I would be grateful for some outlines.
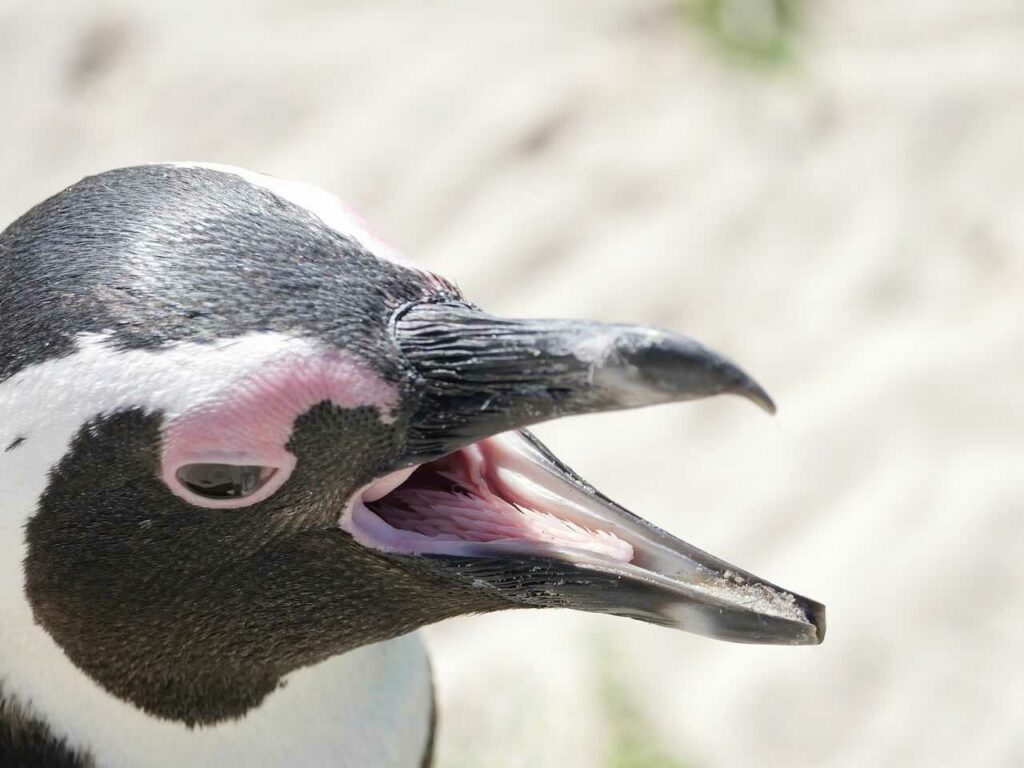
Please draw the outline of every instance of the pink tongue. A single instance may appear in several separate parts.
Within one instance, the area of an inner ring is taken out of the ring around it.
[[[393,528],[422,535],[438,541],[529,541],[586,550],[628,563],[632,558],[632,547],[612,534],[599,531],[595,532],[541,511],[516,505],[493,492],[482,476],[472,457],[461,457],[467,461],[453,461],[420,470],[407,483],[369,506],[371,510]]]

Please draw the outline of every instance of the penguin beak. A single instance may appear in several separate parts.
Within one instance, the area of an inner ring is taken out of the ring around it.
[[[394,323],[393,334],[403,355],[413,366],[421,385],[418,407],[412,419],[406,461],[440,456],[487,436],[559,417],[703,398],[724,393],[744,396],[771,414],[776,408],[767,393],[735,364],[690,339],[652,328],[563,320],[514,320],[492,317],[467,304],[431,303],[411,305]]]
[[[394,339],[416,372],[421,390],[402,467],[363,490],[345,512],[341,524],[360,543],[421,569],[425,568],[486,591],[503,605],[571,608],[628,617],[736,642],[780,644],[818,644],[825,634],[825,606],[774,585],[675,538],[608,499],[572,471],[522,427],[560,416],[700,398],[722,393],[740,394],[772,413],[775,407],[765,391],[734,364],[691,340],[653,329],[570,321],[532,321],[495,319],[466,304],[415,304],[394,321]]]

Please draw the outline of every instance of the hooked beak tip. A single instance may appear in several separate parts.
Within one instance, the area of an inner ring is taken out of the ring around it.
[[[771,397],[761,386],[751,379],[748,378],[740,384],[731,392],[745,398],[759,407],[766,413],[773,416],[777,414],[777,406]]]

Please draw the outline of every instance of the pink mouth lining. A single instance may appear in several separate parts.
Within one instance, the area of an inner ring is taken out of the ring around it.
[[[512,543],[543,554],[553,548],[566,549],[627,563],[633,559],[633,546],[608,531],[593,529],[578,519],[568,520],[565,507],[519,472],[503,472],[500,459],[509,447],[499,444],[500,438],[488,438],[420,467],[381,479],[361,494],[341,523],[363,545],[389,552],[412,554],[484,555],[489,548],[497,550]]]

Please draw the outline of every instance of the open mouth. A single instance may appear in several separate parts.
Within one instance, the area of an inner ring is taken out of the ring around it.
[[[515,550],[540,554],[568,553],[621,563],[631,563],[634,553],[632,545],[601,525],[601,521],[580,507],[548,491],[531,476],[531,468],[516,450],[514,436],[501,435],[481,440],[444,457],[414,468],[411,474],[385,477],[384,484],[369,487],[352,509],[350,532],[364,545],[394,553],[478,556]],[[396,488],[378,496],[395,479],[402,479]]]
[[[824,609],[818,604],[780,588],[681,541],[607,499],[563,464],[527,431],[517,431],[485,438],[433,461],[391,473],[362,490],[345,511],[339,525],[362,545],[397,557],[413,556],[449,566],[461,577],[477,571],[476,578],[499,576],[504,589],[512,571],[528,572],[534,593],[509,595],[512,601],[524,604],[564,606],[631,617],[739,642],[806,644],[820,642],[824,633]],[[536,583],[545,585],[537,597]]]
[[[523,427],[555,418],[732,394],[742,397],[773,414],[776,406],[765,390],[733,362],[692,339],[653,328],[573,320],[513,319],[492,316],[457,297],[406,304],[392,317],[390,334],[411,372],[415,400],[402,455],[392,467],[408,465],[373,482],[352,497],[338,524],[359,543],[417,572],[432,571],[441,590],[451,584],[488,593],[497,606],[561,607],[628,617],[736,642],[817,645],[825,634],[825,607],[740,569],[665,532],[608,499],[559,460]]]

